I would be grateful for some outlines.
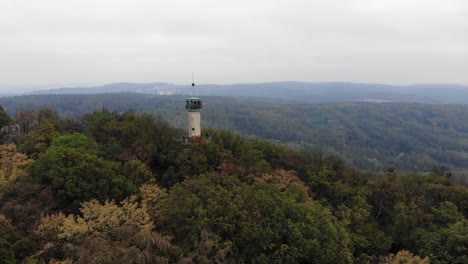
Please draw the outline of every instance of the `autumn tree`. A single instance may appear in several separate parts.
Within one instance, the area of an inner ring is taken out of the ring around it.
[[[0,145],[0,198],[3,192],[11,183],[15,182],[18,177],[24,176],[28,173],[23,169],[32,161],[24,154],[17,151],[16,145],[12,144],[6,145]]]
[[[171,238],[152,231],[153,224],[145,209],[133,198],[129,198],[118,204],[112,201],[107,201],[103,203],[93,200],[83,203],[80,210],[81,215],[70,215],[66,216],[62,213],[46,216],[42,218],[35,232],[44,242],[43,248],[38,252],[45,259],[59,258],[72,259],[76,263],[168,263],[171,258],[177,257],[177,248],[172,245]]]
[[[167,190],[155,184],[143,184],[140,188],[140,192],[142,197],[141,204],[142,208],[150,215],[151,218],[154,222],[160,219],[163,204],[162,202],[167,196]]]
[[[48,107],[41,109],[38,114],[38,123],[40,124],[46,120],[52,123],[57,128],[59,124],[60,120],[58,112],[55,109]]]
[[[390,254],[389,256],[385,257],[383,261],[379,262],[382,264],[428,264],[430,263],[430,259],[428,257],[422,258],[418,256],[416,256],[410,252],[406,250],[402,250],[395,254]]]
[[[16,116],[16,123],[18,123],[19,124],[21,133],[25,134],[29,133],[32,128],[37,121],[37,117],[38,115],[36,111],[31,109],[27,110],[22,109]]]
[[[36,158],[39,153],[45,151],[50,145],[54,139],[60,136],[60,134],[57,130],[56,125],[51,120],[45,119],[35,127],[29,133],[22,136],[19,141],[21,145],[20,146],[21,150],[30,155],[31,157]]]

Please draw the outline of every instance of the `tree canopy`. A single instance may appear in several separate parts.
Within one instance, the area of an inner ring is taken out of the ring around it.
[[[182,131],[153,116],[132,111],[112,112],[104,109],[70,120],[59,116],[50,109],[39,112],[28,125],[28,131],[13,145],[0,145],[0,263],[285,263],[399,263],[403,261],[418,263],[466,263],[468,254],[468,188],[453,184],[441,168],[433,173],[409,174],[390,169],[381,174],[373,174],[351,167],[339,156],[318,149],[296,150],[262,140],[244,137],[230,131],[207,129],[211,139],[195,138],[186,146],[178,140]]]

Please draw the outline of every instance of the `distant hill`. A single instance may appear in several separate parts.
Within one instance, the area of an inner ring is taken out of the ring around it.
[[[112,93],[130,93],[157,94],[158,91],[167,90],[174,90],[172,84],[157,82],[159,83],[127,83],[115,83],[101,86],[89,87],[71,87],[43,90],[39,90],[28,93],[31,94],[89,94]]]
[[[265,98],[302,103],[354,102],[413,102],[435,104],[468,104],[468,86],[441,84],[437,85],[429,84],[423,84],[403,86],[392,85],[338,82],[311,83],[305,82],[274,82],[272,83],[218,85],[203,84],[196,86],[196,94],[203,96],[217,96],[240,97]],[[135,93],[165,95],[187,95],[192,93],[192,88],[188,85],[184,86],[165,83],[116,83],[107,85],[92,87],[84,87],[64,88],[35,91],[30,94],[88,94],[111,93]]]

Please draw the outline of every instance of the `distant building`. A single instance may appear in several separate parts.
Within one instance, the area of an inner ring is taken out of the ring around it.
[[[176,94],[176,89],[172,88],[156,88],[154,94],[159,95],[172,95]]]

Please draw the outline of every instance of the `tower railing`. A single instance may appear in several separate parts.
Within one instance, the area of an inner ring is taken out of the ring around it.
[[[203,106],[203,104],[202,100],[198,99],[192,99],[188,98],[187,100],[186,98],[186,103],[185,108],[190,111],[191,110],[201,110]]]

